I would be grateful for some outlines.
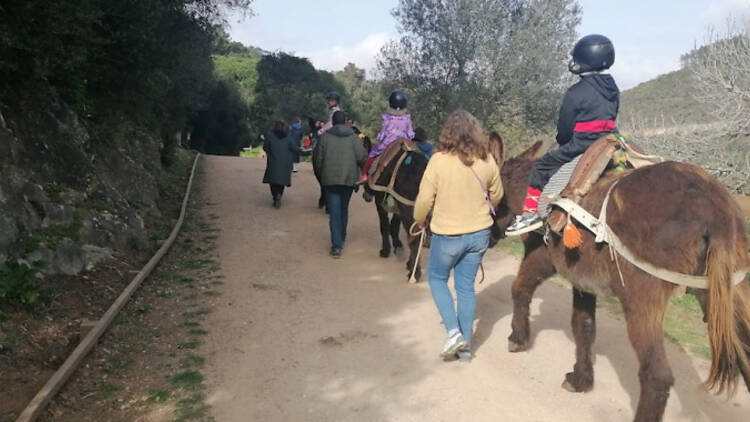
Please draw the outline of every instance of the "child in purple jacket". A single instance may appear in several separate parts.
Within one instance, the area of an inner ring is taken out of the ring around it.
[[[400,90],[394,90],[389,97],[389,110],[382,116],[383,120],[381,130],[377,136],[379,143],[373,148],[369,154],[359,178],[360,183],[366,183],[369,170],[376,157],[383,153],[395,140],[405,138],[410,139],[414,139],[414,131],[412,127],[411,117],[406,109],[407,103],[407,98],[405,93]]]

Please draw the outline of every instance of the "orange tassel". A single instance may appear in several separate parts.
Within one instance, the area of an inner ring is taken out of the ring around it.
[[[573,224],[570,218],[564,229],[563,234],[563,243],[566,248],[571,249],[579,248],[582,244],[582,236],[580,232],[577,227]]]

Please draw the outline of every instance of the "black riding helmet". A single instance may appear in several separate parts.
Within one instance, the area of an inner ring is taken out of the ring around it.
[[[326,96],[326,100],[333,100],[338,104],[340,101],[340,95],[338,92],[334,91],[327,93]]]
[[[396,90],[392,91],[389,97],[389,105],[391,109],[397,110],[401,110],[407,108],[407,97],[405,93],[401,90]]]
[[[583,37],[576,43],[571,53],[572,58],[569,63],[568,67],[570,72],[577,74],[608,69],[613,65],[615,58],[615,54],[614,47],[610,39],[602,35],[596,34],[592,34]]]

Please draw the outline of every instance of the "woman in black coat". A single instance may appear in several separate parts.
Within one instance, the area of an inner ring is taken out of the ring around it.
[[[291,186],[291,176],[293,167],[293,163],[295,154],[308,155],[311,153],[302,149],[289,137],[284,122],[276,121],[274,125],[273,129],[266,135],[263,148],[267,156],[267,166],[263,179],[263,183],[269,184],[273,200],[273,207],[279,208],[282,195],[285,187]]]

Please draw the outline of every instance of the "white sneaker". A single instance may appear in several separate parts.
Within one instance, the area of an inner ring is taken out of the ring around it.
[[[442,358],[450,357],[455,355],[459,349],[461,349],[467,345],[467,343],[460,332],[458,332],[453,335],[448,337],[444,346],[440,354]]]
[[[524,213],[521,215],[517,215],[510,226],[506,230],[506,236],[514,236],[519,235],[540,229],[543,225],[543,222],[541,218],[538,214]]]

